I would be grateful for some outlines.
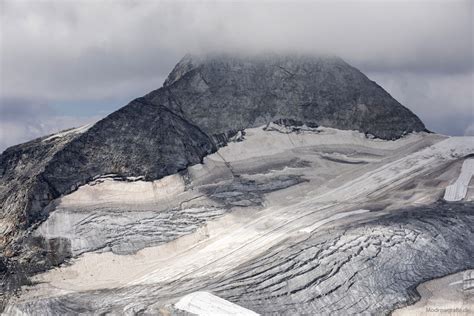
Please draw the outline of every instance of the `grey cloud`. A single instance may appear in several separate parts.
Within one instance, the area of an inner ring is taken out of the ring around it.
[[[249,53],[264,51],[287,51],[312,54],[329,53],[338,55],[374,77],[381,78],[381,86],[397,87],[396,97],[429,122],[438,120],[426,109],[431,105],[442,118],[449,108],[459,103],[450,92],[446,99],[436,89],[421,93],[426,87],[425,82],[439,83],[446,79],[455,90],[458,83],[464,87],[468,76],[473,74],[473,35],[472,26],[473,2],[469,0],[440,1],[289,1],[285,2],[255,1],[220,2],[214,1],[94,1],[90,0],[74,1],[19,1],[5,0],[0,2],[1,35],[0,60],[0,98],[42,100],[50,102],[79,100],[131,99],[159,87],[175,63],[186,53],[200,53],[222,51]],[[450,82],[450,77],[462,80]],[[454,121],[445,123],[454,127]]]
[[[78,88],[86,87],[84,93],[102,97],[99,87],[105,87],[104,93],[109,93],[110,87],[127,80],[144,80],[164,77],[176,61],[188,51],[195,52],[225,50],[250,52],[264,50],[292,50],[308,53],[334,53],[372,71],[402,71],[451,73],[472,71],[472,1],[418,1],[410,2],[374,1],[264,2],[223,2],[107,1],[84,1],[3,2],[2,25],[3,46],[1,59],[4,94],[46,94],[63,98],[76,95]]]
[[[435,75],[431,74],[406,72],[384,73],[377,72],[373,73],[367,72],[368,76],[382,86],[394,97],[402,103],[416,112],[430,130],[447,135],[461,135],[469,133],[468,127],[474,125],[473,80],[473,74],[460,73],[451,75],[439,74]]]
[[[464,135],[467,136],[474,136],[474,123],[472,123],[468,126],[467,126],[464,132]]]
[[[62,115],[46,104],[46,103],[33,100],[19,99],[0,99],[0,152],[10,146],[36,138],[45,135],[60,131],[69,128],[76,127],[99,120],[99,116],[87,116],[79,117]]]
[[[49,108],[45,102],[37,100],[36,101],[24,99],[6,98],[0,99],[0,122],[3,122],[11,120],[15,120],[21,118],[26,118],[30,117],[34,114],[38,113],[42,116],[46,116],[51,114],[53,112],[51,108]]]

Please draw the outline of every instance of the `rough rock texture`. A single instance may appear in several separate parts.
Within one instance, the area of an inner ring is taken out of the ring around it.
[[[293,119],[309,125],[319,125],[341,129],[357,130],[385,139],[394,139],[413,131],[421,131],[425,129],[423,123],[410,111],[404,107],[373,81],[369,80],[366,76],[337,57],[319,57],[265,55],[256,57],[211,56],[199,57],[187,56],[178,63],[162,87],[146,96],[152,103],[164,105],[199,126],[210,135],[225,133],[230,130],[241,130],[246,128],[259,126],[280,119]]]
[[[68,193],[97,176],[113,173],[123,176],[144,176],[147,180],[160,178],[176,172],[201,161],[204,156],[215,151],[217,147],[225,144],[230,137],[243,129],[269,123],[276,120],[296,120],[309,126],[320,125],[342,129],[353,129],[385,139],[398,138],[409,132],[425,130],[424,125],[414,114],[401,105],[380,87],[356,69],[335,57],[314,57],[264,55],[251,57],[216,56],[198,57],[187,56],[177,64],[162,87],[120,109],[81,133],[71,133],[61,137],[40,139],[7,149],[0,157],[0,195],[1,217],[5,222],[0,230],[4,236],[1,245],[3,249],[18,231],[28,227],[47,216],[45,208],[53,199]]]
[[[198,128],[164,107],[150,104],[146,99],[139,98],[95,124],[85,132],[51,139],[43,138],[7,149],[0,158],[0,163],[2,171],[0,203],[2,210],[2,218],[6,223],[10,220],[12,226],[4,228],[3,234],[16,234],[19,229],[28,227],[48,215],[44,208],[53,200],[64,194],[74,191],[77,187],[90,181],[95,177],[107,174],[118,174],[122,176],[142,176],[146,179],[158,179],[164,176],[178,172],[189,165],[199,163],[204,156],[217,150],[210,138]]]
[[[385,173],[366,177],[372,182],[344,186],[346,182],[440,140],[438,136],[422,134],[404,135],[426,130],[420,120],[376,84],[339,58],[265,55],[250,57],[220,56],[185,57],[170,74],[163,87],[137,99],[93,125],[63,132],[9,148],[0,157],[0,277],[0,308],[6,301],[1,296],[28,282],[27,277],[94,251],[105,253],[109,251],[126,256],[143,255],[144,280],[154,279],[147,269],[162,261],[151,256],[142,248],[181,243],[176,239],[202,234],[195,239],[205,244],[213,239],[204,231],[220,220],[232,226],[254,220],[245,233],[249,238],[261,230],[273,232],[260,249],[256,243],[252,255],[290,233],[280,226],[279,221],[294,221],[304,226],[304,220],[299,220],[300,213],[322,210],[325,202],[331,207],[339,197],[327,195],[339,185],[347,199],[335,207],[334,213],[357,206],[351,197],[367,193],[365,188],[395,187],[400,179],[384,179]],[[117,191],[102,205],[91,196],[85,205],[74,193],[111,173],[118,179],[137,178],[153,187],[151,191],[137,193]],[[90,298],[87,291],[74,302],[84,306],[66,306],[61,297],[15,305],[28,313],[37,308],[45,313],[90,312],[89,307],[100,302],[81,303],[81,297]],[[179,294],[194,288],[194,280],[201,287],[205,284],[222,295],[265,312],[256,302],[248,302],[224,283],[212,285],[198,276],[181,288]],[[169,175],[182,175],[183,192],[160,196],[166,187],[157,187],[155,181]],[[157,299],[156,287],[145,287],[147,305],[140,307],[130,303],[138,297],[130,294],[127,299],[133,311],[153,309],[148,299]],[[414,186],[405,200],[397,197],[392,206],[419,200],[426,188]],[[411,169],[412,160],[387,169],[392,176],[419,172]],[[99,310],[123,312],[128,309],[116,302],[122,290],[117,290],[110,309],[106,298]],[[309,201],[290,211],[282,211],[283,206],[294,205],[318,193],[327,193],[321,202]],[[224,252],[244,241],[235,236],[223,240]],[[77,204],[64,205],[61,201],[75,195]],[[332,215],[322,212],[314,215],[313,222]],[[171,289],[165,296],[174,301],[178,294]],[[432,202],[434,194],[430,193],[423,197]],[[320,126],[363,132],[339,131]],[[222,251],[210,252],[209,259]],[[160,309],[168,306],[160,300]],[[390,202],[376,201],[380,206]],[[244,144],[235,151],[235,144]],[[123,291],[135,291],[134,286]],[[420,159],[414,157],[416,167]],[[171,285],[163,283],[163,290]]]

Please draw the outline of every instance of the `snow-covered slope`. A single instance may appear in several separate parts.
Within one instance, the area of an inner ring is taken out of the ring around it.
[[[474,154],[473,137],[447,137],[428,132],[419,118],[366,76],[337,57],[265,54],[256,56],[228,55],[186,56],[177,64],[162,87],[136,99],[95,124],[47,136],[6,149],[0,156],[0,308],[7,315],[67,315],[71,314],[182,315],[190,312],[255,313],[264,315],[335,314],[388,314],[393,309],[413,302],[418,297],[414,289],[420,282],[474,267],[474,194],[466,175],[472,175],[472,164],[463,162]],[[464,199],[447,203],[442,199],[445,188],[461,174],[458,182],[447,190],[447,200]]]
[[[201,316],[257,316],[258,314],[247,309],[241,307],[237,305],[206,292],[195,292],[182,297],[175,305],[175,307],[193,314]]]
[[[32,280],[38,284],[25,288],[20,297],[11,300],[6,313],[39,311],[53,314],[64,308],[91,313],[107,312],[132,313],[140,311],[177,313],[184,306],[203,313],[218,309],[236,311],[233,303],[259,314],[310,314],[316,311],[354,313],[387,313],[398,305],[414,301],[413,286],[424,280],[473,266],[473,243],[464,241],[474,221],[471,204],[443,204],[439,202],[445,188],[458,174],[465,156],[474,153],[474,137],[445,137],[434,134],[416,133],[394,141],[371,139],[358,132],[323,128],[287,132],[280,129],[263,126],[246,130],[241,141],[231,143],[205,158],[203,162],[171,176],[150,183],[141,179],[100,178],[59,199],[51,216],[34,230],[33,235],[50,243],[54,241],[65,254],[73,257],[68,264],[35,276]],[[204,295],[188,294],[203,291],[211,293]],[[449,254],[439,255],[447,248]]]

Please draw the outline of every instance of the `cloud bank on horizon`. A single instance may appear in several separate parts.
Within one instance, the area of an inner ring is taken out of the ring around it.
[[[175,63],[186,53],[227,52],[255,53],[263,51],[292,52],[308,54],[336,54],[361,70],[419,116],[431,130],[450,135],[474,134],[473,73],[473,2],[469,0],[439,1],[287,1],[221,1],[87,1],[17,1],[5,0],[0,3],[0,149],[46,134],[93,121],[122,106],[132,99],[160,87]]]

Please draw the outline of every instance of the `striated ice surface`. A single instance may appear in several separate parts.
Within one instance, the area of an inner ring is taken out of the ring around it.
[[[446,187],[444,198],[447,201],[459,201],[465,198],[467,193],[468,187],[472,177],[474,174],[474,159],[468,159],[464,161],[461,171],[457,180],[452,184]]]
[[[46,244],[56,255],[64,251],[65,265],[31,276],[31,286],[24,286],[19,296],[10,299],[5,310],[7,314],[18,313],[34,314],[39,309],[43,315],[67,314],[71,311],[87,314],[182,314],[220,310],[221,315],[226,306],[240,307],[261,315],[340,314],[389,314],[392,310],[415,301],[418,295],[413,290],[420,282],[474,266],[474,244],[472,203],[443,203],[444,188],[458,175],[467,155],[474,152],[474,139],[467,137],[446,137],[423,133],[411,134],[394,142],[371,139],[360,133],[320,127],[316,130],[284,131],[262,127],[245,130],[244,139],[231,143],[208,156],[200,163],[160,180],[150,181],[113,176],[98,178],[55,201],[49,217],[34,229],[30,240],[25,241],[25,250]],[[194,312],[178,308],[181,304],[194,308]],[[202,296],[193,293],[213,293]]]
[[[94,124],[44,137],[6,149],[0,156],[0,310],[6,315],[184,315],[196,314],[325,315],[386,315],[423,297],[416,287],[426,281],[474,268],[474,188],[471,184],[474,137],[448,137],[428,132],[420,119],[367,77],[337,57],[283,56],[267,54],[259,56],[187,56],[175,67],[162,87],[132,102]],[[471,292],[471,276],[466,282]]]

